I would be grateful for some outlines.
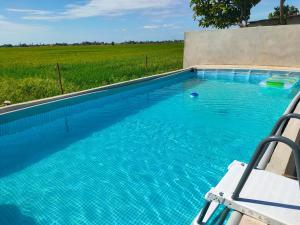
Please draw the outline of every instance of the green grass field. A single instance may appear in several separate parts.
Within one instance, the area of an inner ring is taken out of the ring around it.
[[[182,68],[183,52],[183,43],[165,43],[163,44],[113,45],[105,46],[87,46],[39,47],[17,48],[0,48],[0,105],[6,100],[16,103],[58,95],[60,94],[60,90],[56,68],[56,63],[60,63],[63,86],[66,93],[87,89],[113,83],[132,79]],[[148,67],[145,66],[146,54],[148,57]]]

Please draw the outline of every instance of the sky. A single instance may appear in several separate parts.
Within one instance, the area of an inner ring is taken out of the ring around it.
[[[48,43],[65,42],[70,43],[88,41],[121,42],[131,40],[140,41],[153,40],[151,41],[182,39],[185,31],[197,30],[201,30],[193,19],[193,13],[189,5],[189,0],[74,0],[0,0],[0,44],[10,43],[14,44],[25,43]],[[251,20],[265,19],[275,6],[279,4],[279,0],[263,0],[251,11]],[[300,9],[300,0],[286,0],[286,4],[295,5]]]

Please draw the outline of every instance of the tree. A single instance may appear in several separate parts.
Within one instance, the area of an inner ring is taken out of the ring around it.
[[[280,7],[276,7],[274,8],[274,12],[270,13],[268,17],[270,19],[280,19],[280,24],[285,24],[287,19],[287,17],[300,14],[299,13],[299,9],[297,7],[293,6],[286,5],[283,7],[282,18],[281,17],[281,13]]]
[[[204,27],[227,28],[233,25],[246,26],[250,17],[251,9],[261,1],[259,0],[191,0],[190,5],[194,12],[194,19],[199,21],[199,26]]]
[[[280,24],[283,25],[284,23],[284,4],[285,0],[280,0]]]

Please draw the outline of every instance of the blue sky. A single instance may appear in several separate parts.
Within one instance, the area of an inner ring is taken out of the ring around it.
[[[183,35],[184,31],[197,30],[201,29],[192,18],[193,13],[189,6],[189,0],[80,0],[76,1],[68,0],[53,0],[49,1],[41,0],[1,0],[0,5],[0,44],[7,43],[45,43],[66,42],[70,43],[74,42],[91,41],[120,42],[128,40],[154,40],[183,39]],[[279,4],[279,0],[262,0],[252,11],[251,19],[254,20],[267,18],[268,13],[277,5]],[[295,5],[300,9],[300,0],[287,0],[285,4]]]

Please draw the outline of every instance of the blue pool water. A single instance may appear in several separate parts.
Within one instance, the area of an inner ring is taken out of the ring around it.
[[[185,72],[174,76],[57,102],[0,116],[0,224],[19,224],[21,220],[27,224],[146,224],[171,224],[190,224],[202,205],[204,195],[224,174],[228,165],[235,159],[247,162],[259,141],[269,133],[275,121],[284,111],[298,90],[298,86],[288,90],[260,87],[259,82],[272,74],[259,71],[209,71]],[[196,99],[189,96],[192,92],[200,94]]]

